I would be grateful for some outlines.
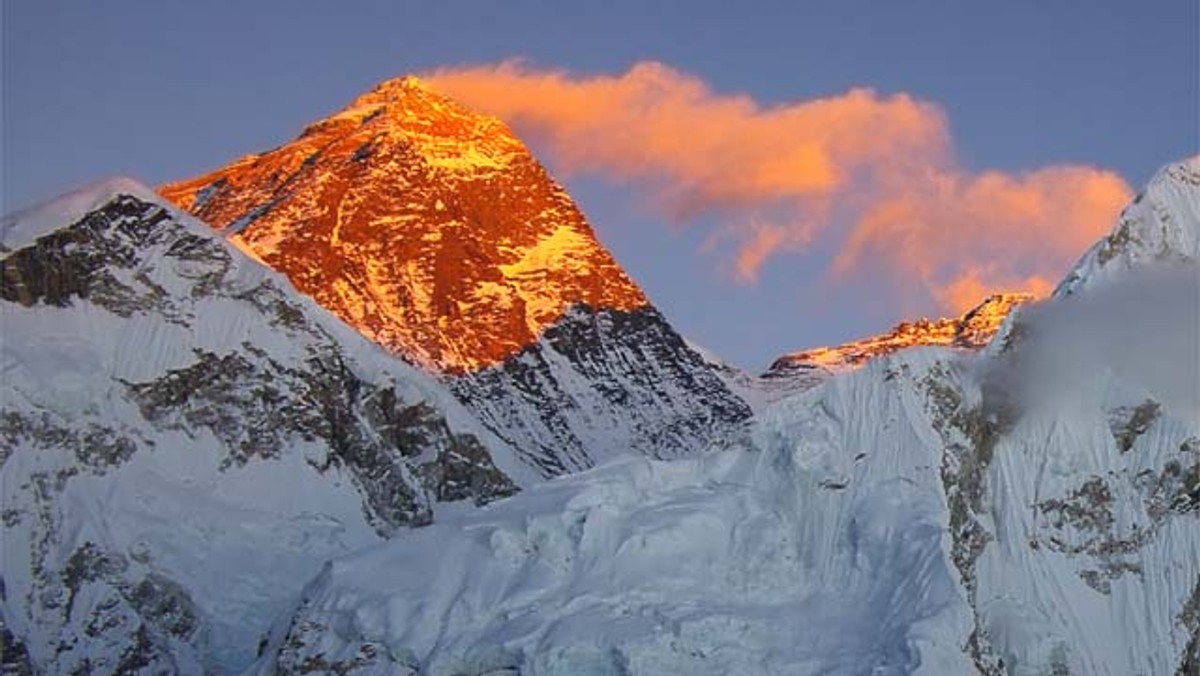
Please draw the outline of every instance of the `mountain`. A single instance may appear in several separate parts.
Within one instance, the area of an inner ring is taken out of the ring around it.
[[[748,408],[683,341],[595,238],[581,211],[502,122],[465,109],[413,76],[385,82],[341,111],[308,127],[297,139],[266,153],[248,156],[207,175],[162,187],[160,192],[287,277],[302,291],[371,339],[441,378],[496,435],[506,440],[529,466],[547,477],[591,467],[597,460],[633,450],[660,458],[688,453],[751,415]]]
[[[883,355],[769,407],[721,449],[670,463],[637,456],[532,488],[485,511],[462,514],[332,562],[312,581],[292,613],[279,617],[255,673],[297,674],[315,669],[346,674],[730,674],[1195,674],[1200,666],[1200,372],[1200,265],[1191,246],[1200,231],[1200,161],[1190,160],[1161,171],[1105,242],[1125,242],[1118,254],[1099,262],[1102,242],[1064,282],[1066,291],[1004,323],[1010,339],[980,352],[928,346]]]
[[[922,319],[898,324],[889,332],[856,340],[833,347],[823,347],[787,354],[775,360],[766,372],[757,377],[730,375],[728,367],[721,369],[733,387],[746,392],[743,397],[751,400],[771,402],[815,386],[836,374],[844,373],[860,368],[872,359],[915,347],[942,346],[978,351],[987,345],[1016,307],[1034,300],[1031,295],[1022,293],[999,293],[991,296],[959,318]]]
[[[977,306],[958,318],[922,319],[912,322],[902,322],[886,333],[857,340],[834,347],[823,347],[789,354],[777,359],[763,376],[769,378],[785,378],[798,371],[822,369],[832,373],[846,372],[862,366],[868,361],[876,357],[919,346],[946,346],[976,350],[986,346],[1015,307],[1033,300],[1032,295],[1020,293],[993,294]]]
[[[452,503],[483,505],[536,480],[507,445],[483,429],[441,384],[374,345],[295,290],[289,282],[132,180],[111,180],[3,221],[0,227],[0,324],[5,328],[0,347],[0,501],[0,626],[6,669],[56,673],[223,673],[249,665],[271,618],[290,607],[298,590],[331,558],[377,542],[399,529],[426,524]]]

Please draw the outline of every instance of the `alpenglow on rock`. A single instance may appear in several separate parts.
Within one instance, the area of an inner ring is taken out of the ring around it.
[[[440,384],[382,350],[295,291],[287,280],[248,257],[206,227],[130,180],[107,181],[3,222],[0,262],[0,371],[0,515],[0,624],[6,661],[17,655],[39,673],[225,673],[248,666],[271,617],[288,608],[298,590],[329,558],[373,543],[402,528],[428,524],[441,503],[459,501],[481,504],[512,494],[531,477],[503,442],[485,432]]]
[[[371,339],[443,378],[492,431],[508,441],[535,470],[546,477],[589,467],[599,459],[632,450],[661,458],[689,453],[750,415],[749,409],[681,339],[596,238],[579,208],[502,122],[467,110],[412,76],[383,83],[331,117],[312,124],[296,140],[262,154],[248,156],[207,175],[161,187],[162,194],[222,232]]]

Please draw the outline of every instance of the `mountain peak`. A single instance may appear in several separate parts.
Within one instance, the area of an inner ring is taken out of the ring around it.
[[[347,108],[307,128],[303,135],[321,135],[333,129],[340,131],[352,131],[353,127],[360,126],[367,132],[377,134],[376,142],[397,142],[405,144],[421,154],[429,164],[439,169],[468,174],[504,169],[518,158],[529,153],[523,144],[509,128],[497,118],[476,113],[437,91],[417,76],[409,75],[382,83],[353,101]]]
[[[407,75],[385,81],[376,87],[376,90],[394,89],[411,90],[427,90],[431,89],[430,85],[422,78],[414,74]]]
[[[382,84],[279,148],[243,159],[208,175],[163,187],[161,193],[217,229],[368,338],[451,383],[455,395],[542,477],[583,469],[617,453],[640,452],[663,458],[693,452],[751,412],[680,338],[595,237],[580,209],[503,123],[470,110],[413,79],[403,78]]]
[[[1055,297],[1071,295],[1083,288],[1124,274],[1132,269],[1165,264],[1195,264],[1200,258],[1200,154],[1168,165],[1159,170],[1146,187],[1122,213],[1112,231],[1088,250],[1055,291]]]
[[[472,112],[413,76],[383,82],[336,114],[308,126],[296,140],[263,154],[252,155],[207,175],[161,187],[161,194],[231,236],[235,242],[292,279],[297,286],[378,343],[432,369],[456,372],[475,370],[502,361],[537,341],[542,331],[579,304],[601,309],[632,310],[648,305],[646,297],[596,239],[583,214],[507,126],[495,118]]]
[[[72,223],[119,195],[126,195],[150,202],[159,201],[159,196],[154,191],[132,178],[116,176],[99,180],[26,209],[3,216],[0,220],[0,251],[28,246],[37,238],[59,228],[65,223]]]

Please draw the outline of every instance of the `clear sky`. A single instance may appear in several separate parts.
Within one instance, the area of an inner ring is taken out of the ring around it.
[[[291,138],[307,123],[333,112],[379,81],[403,74],[525,58],[523,77],[564,70],[563,87],[586,87],[590,75],[629,83],[631,66],[652,61],[667,66],[671,84],[702,83],[702,95],[685,98],[680,118],[700,128],[735,107],[736,134],[815,134],[809,101],[842,99],[852,87],[870,87],[882,106],[901,93],[935,112],[931,144],[946,135],[944,147],[905,171],[937,175],[938,205],[907,212],[924,223],[901,241],[894,236],[870,238],[845,275],[833,274],[831,262],[872,225],[870,206],[897,206],[893,171],[902,155],[926,152],[898,145],[891,156],[834,151],[834,171],[875,171],[863,190],[792,181],[759,203],[761,183],[713,209],[665,208],[663,194],[682,188],[704,191],[710,169],[659,156],[634,158],[650,167],[631,171],[629,156],[579,155],[582,136],[611,128],[618,111],[538,117],[527,102],[504,101],[501,112],[533,120],[516,126],[581,204],[601,238],[683,333],[742,366],[759,369],[780,352],[839,341],[885,328],[902,317],[945,310],[944,292],[974,290],[971,270],[947,267],[946,255],[978,259],[988,251],[944,242],[994,232],[1051,240],[1059,219],[1087,219],[1102,208],[1067,216],[1030,211],[1038,228],[1007,224],[996,214],[1025,214],[1029,197],[1048,185],[1072,195],[1098,192],[1074,174],[1028,177],[1044,167],[1088,167],[1118,175],[1136,190],[1164,162],[1197,152],[1200,91],[1200,18],[1195,0],[1007,2],[741,2],[499,2],[91,1],[3,0],[3,57],[3,212],[18,209],[103,176],[125,173],[151,185],[200,173]],[[713,146],[713,165],[730,165],[716,180],[765,172],[762,157],[720,144]],[[998,279],[1049,276],[1079,242],[1073,239],[1039,268],[986,269]],[[902,274],[937,276],[934,290],[901,294]],[[869,121],[829,143],[844,149],[877,128]],[[911,262],[913,253],[927,247],[942,255],[933,273]],[[766,241],[771,252],[746,276],[735,268]],[[1038,251],[993,245],[996,258],[1032,255]],[[746,230],[745,222],[781,217],[780,228]],[[816,218],[815,237],[803,240],[797,222]],[[823,197],[840,205],[819,217],[811,216]],[[842,202],[868,201],[862,212],[841,213]],[[702,133],[696,148],[677,152],[709,151]],[[881,125],[881,144],[894,137]]]

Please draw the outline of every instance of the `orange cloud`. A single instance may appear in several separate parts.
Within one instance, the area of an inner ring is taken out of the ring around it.
[[[1053,289],[1053,283],[1084,250],[1110,229],[1121,208],[1133,196],[1125,181],[1113,173],[1084,167],[1062,166],[1016,175],[992,172],[973,175],[958,171],[939,171],[919,180],[907,181],[890,193],[881,193],[853,224],[832,269],[839,276],[860,268],[864,263],[882,261],[893,271],[919,285],[946,308],[958,311],[972,306],[985,294],[997,290],[1025,290],[1041,296]]]
[[[868,89],[853,89],[841,95],[774,106],[763,105],[746,96],[719,94],[698,78],[657,63],[639,63],[621,75],[580,76],[509,63],[439,70],[428,76],[433,86],[469,106],[500,117],[533,142],[561,172],[594,174],[646,188],[664,210],[681,223],[702,215],[716,215],[723,226],[716,239],[737,243],[731,266],[740,280],[753,280],[771,256],[807,250],[818,238],[834,242],[839,252],[831,269],[834,278],[867,266],[888,272],[896,292],[930,296],[947,309],[959,309],[967,295],[1001,289],[1043,291],[1113,220],[1132,192],[1118,175],[1084,166],[1056,166],[1018,175],[995,172],[972,173],[956,166],[947,119],[939,107],[904,94],[883,95]]]

